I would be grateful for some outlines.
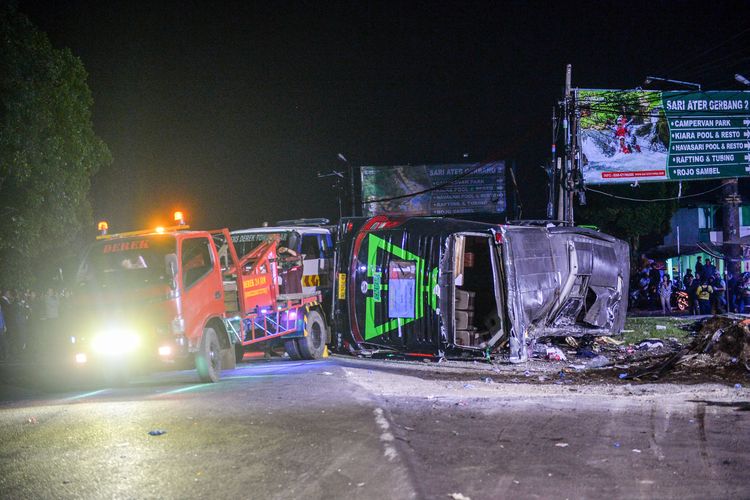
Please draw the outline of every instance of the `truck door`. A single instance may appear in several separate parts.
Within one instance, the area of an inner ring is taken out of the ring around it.
[[[199,340],[204,325],[207,318],[221,314],[224,309],[224,299],[221,274],[218,270],[218,257],[214,253],[208,237],[201,236],[188,238],[181,240],[180,271],[182,286],[182,313],[185,323],[185,334],[193,344]]]
[[[303,234],[301,241],[301,247],[300,251],[303,256],[303,292],[308,293],[323,292],[324,297],[327,294],[324,292],[330,288],[330,275],[332,272],[332,251],[330,239],[330,235],[318,234]]]

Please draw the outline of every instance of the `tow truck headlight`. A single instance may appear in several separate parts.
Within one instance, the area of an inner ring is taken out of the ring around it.
[[[130,330],[109,330],[98,334],[92,340],[92,350],[100,354],[111,355],[125,354],[135,351],[140,345],[141,341],[140,337],[137,333]]]

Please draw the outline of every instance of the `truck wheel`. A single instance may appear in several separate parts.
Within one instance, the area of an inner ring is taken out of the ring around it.
[[[298,339],[300,353],[303,359],[318,359],[323,355],[326,345],[326,328],[324,320],[318,311],[313,310],[308,313],[306,324],[307,336]]]
[[[234,349],[235,359],[236,363],[239,363],[243,361],[245,350],[243,345],[239,343],[235,344],[234,345]]]
[[[289,339],[284,341],[284,348],[290,359],[294,360],[298,360],[302,359],[297,341],[294,339]]]
[[[221,365],[221,351],[217,336],[213,328],[206,328],[203,333],[199,349],[195,356],[196,367],[201,382],[217,383],[220,377]]]
[[[223,349],[221,352],[222,356],[221,361],[221,368],[224,370],[232,370],[236,368],[236,352],[232,344],[231,347],[227,349]]]

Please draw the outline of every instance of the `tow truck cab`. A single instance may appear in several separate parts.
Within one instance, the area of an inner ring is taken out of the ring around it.
[[[187,231],[183,226],[167,230],[126,233],[100,239],[87,248],[78,271],[72,302],[73,333],[76,340],[76,362],[83,365],[141,364],[156,360],[173,361],[194,354],[200,377],[205,381],[217,381],[221,365],[220,356],[232,363],[235,356],[223,355],[233,347],[223,322],[224,298],[218,251],[211,234],[203,231]]]
[[[284,264],[280,266],[278,275],[280,289],[284,295],[320,293],[323,299],[324,307],[329,312],[332,298],[334,247],[333,237],[330,229],[321,225],[295,225],[289,224],[270,227],[263,227],[231,231],[231,239],[238,255],[246,255],[260,245],[274,239],[279,241],[279,258]],[[321,222],[328,221],[315,219]]]

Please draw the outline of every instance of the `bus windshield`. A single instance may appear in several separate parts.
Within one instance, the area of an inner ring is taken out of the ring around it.
[[[176,252],[175,238],[168,235],[153,235],[122,239],[99,241],[89,248],[78,272],[77,281],[79,286],[89,285],[106,287],[111,286],[141,287],[159,283],[167,283],[168,277],[165,259],[167,254]]]

